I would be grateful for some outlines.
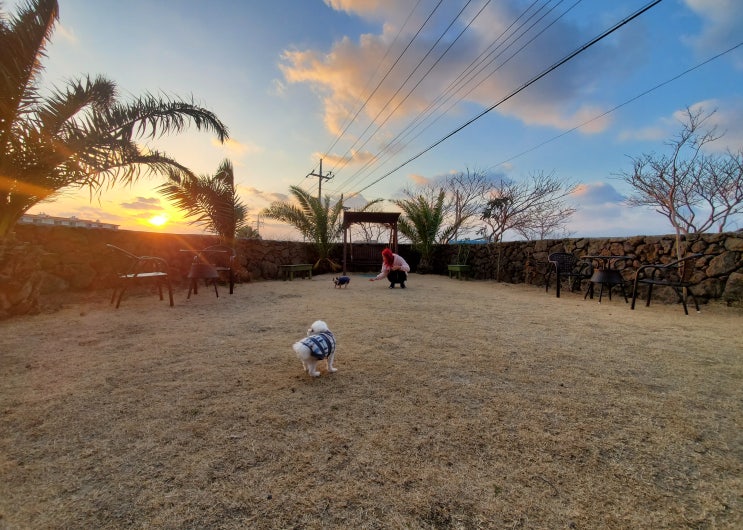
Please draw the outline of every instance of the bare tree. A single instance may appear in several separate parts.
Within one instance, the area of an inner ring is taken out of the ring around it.
[[[683,253],[679,243],[681,234],[704,232],[716,227],[721,233],[732,217],[743,212],[743,151],[721,155],[705,153],[705,147],[722,137],[714,127],[704,128],[705,123],[716,112],[705,113],[703,109],[694,110],[687,108],[680,133],[666,144],[670,149],[670,155],[646,154],[633,159],[633,171],[620,173],[619,178],[629,184],[635,191],[626,202],[631,206],[650,206],[667,218],[676,231],[677,254],[680,259]]]
[[[479,225],[479,217],[486,203],[488,191],[493,188],[494,178],[479,169],[471,170],[467,168],[466,170],[440,178],[428,183],[406,188],[402,191],[406,198],[418,200],[421,196],[430,204],[434,204],[438,199],[439,194],[443,190],[445,194],[444,201],[442,205],[443,225],[446,229],[441,233],[441,240],[437,243],[448,244],[468,233],[473,234]]]
[[[552,173],[537,172],[531,175],[529,180],[519,182],[502,179],[489,191],[488,199],[479,219],[485,223],[479,231],[489,242],[500,242],[507,231],[512,230],[524,237],[536,234],[543,236],[565,228],[568,218],[576,211],[564,204],[564,198],[575,190],[576,185],[559,178]]]
[[[528,226],[515,228],[516,232],[527,240],[535,241],[551,238],[570,237],[571,232],[567,230],[567,221],[572,214],[577,210],[566,205],[561,201],[558,200],[559,204],[541,205],[535,208],[533,212],[533,222]]]
[[[460,238],[462,234],[472,231],[479,223],[479,217],[485,205],[487,192],[492,186],[493,179],[484,172],[467,168],[465,171],[448,176],[445,181],[444,187],[448,200],[445,204],[445,213],[446,223],[452,228],[448,233],[450,238],[444,243],[449,243]]]

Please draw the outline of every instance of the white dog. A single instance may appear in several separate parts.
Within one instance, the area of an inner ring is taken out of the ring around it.
[[[327,364],[328,372],[336,372],[337,370],[333,366],[336,344],[334,336],[324,321],[318,320],[313,323],[310,329],[307,330],[307,338],[301,340],[292,345],[297,356],[302,362],[305,371],[309,373],[312,377],[318,377],[320,373],[316,368],[317,364],[323,359],[327,359]]]

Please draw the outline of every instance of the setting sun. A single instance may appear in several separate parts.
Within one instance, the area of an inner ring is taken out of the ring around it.
[[[167,215],[165,214],[159,214],[152,217],[148,220],[149,223],[155,226],[163,226],[169,219]]]

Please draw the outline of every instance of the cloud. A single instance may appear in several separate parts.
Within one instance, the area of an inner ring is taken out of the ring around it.
[[[344,207],[350,208],[353,210],[359,210],[365,206],[369,201],[361,194],[353,195],[348,198],[344,198]]]
[[[722,135],[719,139],[707,146],[713,152],[724,152],[728,151],[737,152],[743,148],[743,98],[734,98],[726,100],[708,100],[696,103],[690,107],[692,111],[700,111],[707,113],[714,112],[705,123],[707,127],[715,129],[717,134]],[[684,119],[686,115],[685,111],[674,114],[679,121]]]
[[[610,204],[618,205],[624,202],[625,197],[620,193],[610,184],[602,182],[594,182],[596,183],[582,184],[578,185],[576,189],[570,196],[571,200],[578,204],[580,207],[603,206]]]
[[[151,210],[156,208],[160,208],[160,198],[152,198],[138,196],[133,202],[129,202],[119,203],[122,208],[134,210]]]
[[[661,215],[649,208],[621,208],[618,204],[609,207],[599,208],[580,208],[570,217],[567,228],[570,233],[578,233],[586,237],[628,237],[638,235],[662,235],[671,233],[672,228],[666,219]]]
[[[275,192],[266,192],[251,186],[244,186],[238,185],[237,188],[238,192],[245,200],[254,203],[263,201],[268,204],[277,201],[281,202],[286,201],[290,198],[287,194]]]
[[[692,46],[697,54],[701,56],[707,56],[714,53],[718,53],[740,42],[741,30],[743,26],[743,3],[738,0],[685,0],[686,6],[702,19],[702,31],[697,35],[687,35],[683,39]],[[739,69],[743,69],[743,53],[740,49],[732,54],[734,65]]]
[[[384,20],[387,18],[398,18],[406,16],[410,9],[410,3],[397,0],[325,0],[326,5],[337,11],[343,11],[350,14],[355,14],[369,20]]]
[[[581,26],[564,18],[555,21],[549,29],[532,42],[527,42],[533,33],[518,40],[514,37],[494,43],[495,35],[509,35],[509,25],[522,14],[523,3],[512,0],[489,4],[476,19],[473,7],[461,19],[474,20],[469,28],[444,56],[444,49],[464,27],[460,21],[434,49],[437,38],[463,2],[448,2],[413,41],[414,32],[419,29],[427,12],[421,7],[408,24],[400,28],[409,13],[410,4],[391,0],[325,0],[330,7],[383,23],[378,33],[364,34],[356,42],[346,37],[335,42],[330,51],[308,50],[286,50],[279,65],[287,84],[308,84],[323,99],[325,125],[330,133],[337,135],[344,131],[350,137],[368,139],[377,128],[400,131],[414,117],[431,109],[460,118],[466,103],[488,108],[596,35],[596,26]],[[554,71],[515,97],[497,107],[496,111],[530,124],[565,130],[581,126],[582,133],[593,134],[606,130],[611,117],[594,118],[606,110],[603,104],[588,101],[601,92],[594,79],[601,77],[610,82],[643,62],[648,37],[642,28],[630,28],[609,42],[596,45],[589,54]],[[346,127],[358,112],[353,125]],[[441,99],[449,88],[448,99]]]
[[[239,157],[245,155],[250,155],[263,153],[265,149],[259,145],[249,142],[239,142],[236,140],[231,138],[227,139],[224,143],[220,143],[218,139],[212,137],[211,141],[212,145],[225,151],[229,157]]]
[[[72,44],[78,44],[79,40],[73,30],[61,23],[58,23],[55,27],[55,31],[54,38],[60,38]]]
[[[648,207],[640,207],[628,208],[625,203],[625,197],[610,184],[601,182],[596,182],[587,184],[581,184],[569,198],[576,208],[576,212],[570,217],[567,228],[572,233],[576,233],[589,237],[625,237],[643,234],[650,235],[667,234],[670,230],[670,226],[664,217]]]
[[[333,167],[340,165],[367,164],[373,162],[376,158],[374,154],[368,151],[362,151],[352,150],[344,156],[333,154],[324,155],[321,153],[315,153],[314,158],[323,158]]]
[[[431,183],[432,181],[431,179],[422,175],[416,174],[411,174],[408,178],[413,184],[421,186],[427,185]]]
[[[704,115],[712,113],[702,126],[706,129],[714,129],[721,138],[705,147],[713,152],[739,151],[743,145],[743,98],[737,97],[736,98],[698,101],[688,107],[693,113],[700,112]],[[681,130],[684,123],[688,121],[687,109],[678,109],[669,116],[661,117],[654,123],[640,129],[623,131],[618,135],[621,141],[648,141],[657,142],[659,149],[665,141],[672,141]]]

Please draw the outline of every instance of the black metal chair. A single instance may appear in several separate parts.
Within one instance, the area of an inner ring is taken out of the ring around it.
[[[586,279],[590,279],[593,272],[593,267],[591,262],[580,259],[571,253],[561,252],[556,253],[551,253],[548,257],[548,264],[545,285],[545,291],[548,292],[552,275],[555,274],[556,278],[556,297],[560,298],[561,284],[564,279],[569,280],[569,288],[571,292],[576,290],[580,291],[581,282]]]
[[[110,303],[116,302],[115,308],[119,308],[124,293],[131,284],[146,281],[154,282],[158,289],[160,300],[163,300],[163,284],[168,288],[170,307],[174,305],[172,286],[170,282],[168,263],[162,258],[150,256],[139,256],[111,244],[106,244],[115,254],[114,262],[117,273],[117,280]]]
[[[702,256],[702,254],[692,254],[665,264],[650,264],[639,267],[635,274],[632,298],[631,309],[634,309],[639,287],[643,285],[647,285],[647,297],[646,306],[649,306],[654,286],[663,286],[672,288],[683,306],[685,314],[688,316],[687,299],[690,295],[698,313],[700,310],[697,300],[690,288],[696,283],[693,279],[695,268],[695,260]]]

